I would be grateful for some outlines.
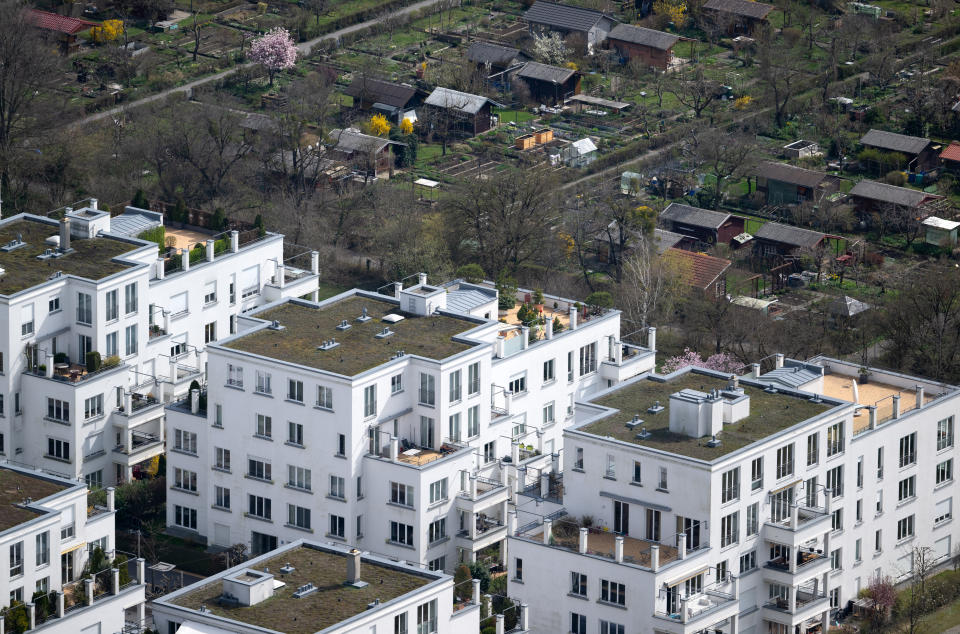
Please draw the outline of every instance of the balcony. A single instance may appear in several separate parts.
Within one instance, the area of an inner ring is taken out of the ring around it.
[[[163,415],[163,403],[151,394],[132,393],[125,395],[124,406],[115,413],[120,419],[114,421],[121,427],[133,428],[156,419]]]
[[[819,617],[822,618],[823,613],[829,610],[829,600],[826,594],[818,592],[815,585],[797,589],[791,587],[787,597],[774,597],[763,605],[763,618],[772,621],[793,627]]]
[[[576,519],[567,516],[555,521],[545,522],[545,527],[540,525],[518,532],[518,537],[525,537],[549,546],[629,564],[656,569],[681,559],[680,554],[677,549],[669,545],[635,538],[591,527],[582,527]],[[623,544],[617,544],[621,539]],[[545,530],[549,535],[544,536]]]
[[[829,558],[821,553],[817,552],[812,549],[798,549],[795,564],[791,571],[790,558],[786,555],[767,561],[764,565],[764,571],[763,575],[766,580],[783,585],[793,585],[823,574],[829,570]]]
[[[269,302],[276,301],[286,298],[294,298],[301,297],[317,290],[319,276],[306,270],[286,266],[281,270],[282,280],[275,276],[271,281],[264,285],[263,292],[265,300]]]
[[[470,482],[470,489],[459,493],[457,499],[457,507],[467,512],[476,513],[506,502],[509,498],[509,492],[505,485],[498,481],[479,477],[471,477]]]
[[[655,369],[655,353],[645,348],[623,343],[617,343],[612,352],[612,358],[600,363],[600,376],[604,379],[620,382]]]
[[[114,373],[128,368],[125,364],[119,363],[108,366],[102,366],[97,370],[93,372],[88,371],[85,365],[66,362],[54,364],[52,368],[45,368],[45,371],[41,371],[39,366],[33,369],[28,369],[24,374],[68,384],[82,384]]]
[[[830,515],[821,509],[815,508],[792,506],[790,515],[778,521],[769,520],[764,523],[762,536],[766,540],[791,547],[795,549],[801,545],[819,537],[830,530]]]
[[[127,466],[132,466],[143,461],[163,453],[163,440],[160,434],[151,434],[132,430],[129,434],[129,441],[127,445],[122,444],[113,449],[114,453],[126,456],[126,462]]]
[[[503,540],[507,535],[507,527],[501,519],[487,516],[481,513],[476,517],[474,531],[462,530],[457,533],[457,537],[462,547],[472,552],[476,552]]]
[[[692,634],[710,629],[723,623],[733,616],[738,614],[740,609],[738,597],[737,582],[733,579],[724,579],[706,588],[701,592],[681,599],[677,610],[670,613],[658,610],[654,613],[657,619],[656,631],[669,632],[673,634]]]

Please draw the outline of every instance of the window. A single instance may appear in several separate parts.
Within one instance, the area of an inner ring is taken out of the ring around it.
[[[858,538],[855,542],[855,562],[858,563],[862,561],[862,539]]]
[[[625,625],[613,623],[600,619],[600,634],[625,634]]]
[[[203,301],[205,305],[208,305],[216,302],[217,298],[216,281],[212,281],[205,284],[204,291],[204,297]]]
[[[587,634],[586,623],[586,617],[587,616],[575,613],[571,613],[571,617],[570,634]]]
[[[269,498],[248,494],[248,515],[255,517],[270,520],[272,517],[272,500]]]
[[[636,484],[642,484],[642,470],[640,461],[634,461],[633,466],[633,471],[632,482]]]
[[[841,421],[830,426],[827,430],[827,457],[835,455],[844,451],[844,423]]]
[[[231,467],[231,454],[230,450],[218,447],[215,447],[215,459],[214,468],[225,471],[230,471]]]
[[[334,514],[329,514],[329,534],[334,537],[345,538],[345,518]]]
[[[345,456],[345,452],[346,438],[344,434],[337,434],[337,456]]]
[[[807,464],[808,466],[817,464],[819,460],[819,451],[818,444],[819,434],[817,433],[808,435],[807,440]]]
[[[484,445],[484,463],[488,464],[496,460],[496,441],[490,441]]]
[[[130,283],[125,286],[125,313],[130,314],[136,312],[138,309],[138,304],[137,283]]]
[[[404,613],[399,614],[394,617],[394,630],[393,634],[408,634],[407,623],[407,615],[404,611]]]
[[[447,491],[448,479],[444,478],[432,483],[430,486],[430,495],[429,499],[431,504],[446,500],[447,498]]]
[[[174,488],[193,492],[197,492],[197,475],[195,472],[179,468],[174,468]]]
[[[460,442],[461,438],[460,417],[460,413],[450,415],[449,420],[449,439],[454,442]]]
[[[363,533],[362,529],[363,525],[363,515],[356,515],[356,535],[359,539],[363,537]]]
[[[606,602],[622,606],[625,605],[625,585],[617,582],[601,579],[600,600]]]
[[[309,530],[311,529],[311,512],[309,508],[302,507],[291,504],[287,504],[288,516],[287,524],[294,527]],[[337,535],[342,537],[342,532]]]
[[[829,591],[829,596],[830,608],[839,608],[840,604],[840,587],[836,587]]]
[[[241,299],[245,299],[259,294],[260,290],[259,279],[259,265],[255,265],[241,271],[238,282],[241,290]]]
[[[185,355],[188,351],[188,347],[186,341],[180,342],[175,342],[171,345],[170,350],[170,357],[176,358]]]
[[[479,435],[479,406],[475,405],[467,409],[467,436],[471,438]]]
[[[301,447],[303,446],[303,425],[301,424],[288,421],[288,434],[287,443]]]
[[[860,489],[863,487],[864,469],[863,460],[863,456],[859,456],[857,462],[857,488]]]
[[[577,572],[570,572],[571,586],[570,593],[579,596],[587,597],[587,575]]]
[[[215,486],[215,499],[214,506],[224,509],[231,509],[230,493],[230,489],[219,486]]]
[[[391,394],[399,393],[403,391],[402,374],[398,374],[391,377]]]
[[[413,508],[414,502],[413,487],[411,486],[395,482],[390,482],[390,502],[396,504]]]
[[[863,500],[859,498],[856,502],[855,511],[855,520],[858,525],[861,521],[862,523],[863,513]]]
[[[939,524],[952,518],[952,498],[947,498],[936,503],[934,517],[934,525]]]
[[[228,364],[228,376],[227,385],[240,388],[243,388],[243,368],[232,364]]]
[[[434,634],[437,630],[438,611],[437,610],[437,598],[427,603],[422,604],[417,607],[417,634]]]
[[[916,476],[911,476],[900,481],[898,485],[898,502],[900,502],[915,497],[916,493]]]
[[[428,537],[431,544],[446,538],[446,518],[440,518],[430,523],[428,529]]]
[[[82,293],[78,293],[77,302],[77,322],[84,324],[92,324],[92,298],[90,294],[80,292]]]
[[[740,498],[740,469],[737,467],[722,474],[722,503],[726,503]]]
[[[129,325],[125,330],[125,354],[128,356],[136,354],[138,349],[137,334],[137,324]]]
[[[840,465],[829,470],[826,476],[826,487],[831,493],[832,498],[843,496],[843,466]]]
[[[453,371],[449,376],[449,398],[450,402],[456,402],[462,399],[461,370]]]
[[[660,540],[661,523],[661,511],[647,508],[646,511],[646,540],[657,542]]]
[[[433,375],[425,373],[420,373],[419,403],[425,405],[434,406],[436,401],[435,386],[436,379]]]
[[[47,398],[48,403],[47,418],[61,422],[69,422],[70,418],[69,406],[69,402],[50,398]]]
[[[878,490],[876,497],[876,514],[880,515],[883,511],[883,499],[882,490]]]
[[[568,383],[572,383],[574,380],[574,355],[573,351],[569,351],[567,355],[567,379]]]
[[[333,409],[333,395],[332,388],[323,386],[318,386],[317,391],[317,400],[316,405],[321,408],[331,410]],[[374,411],[375,409],[375,395],[374,398]]]
[[[107,292],[105,297],[106,301],[105,310],[105,321],[111,321],[119,318],[119,314],[118,295],[118,291],[115,289]]]
[[[230,281],[228,286],[228,290],[229,300],[230,304],[236,304],[236,284],[234,281]]]
[[[937,450],[939,451],[953,446],[953,418],[952,416],[945,419],[938,421],[937,428]]]
[[[747,507],[746,514],[746,536],[749,537],[757,534],[759,530],[759,503],[753,503]]]
[[[197,530],[197,513],[196,509],[175,505],[174,521],[175,525],[192,530]]]
[[[85,419],[88,420],[103,415],[103,395],[99,394],[89,398],[85,399]]]
[[[48,313],[54,313],[59,312],[61,309],[59,296],[55,296],[48,299]]]
[[[19,587],[10,591],[10,602],[11,604],[15,602],[22,603],[23,601],[23,587]]]
[[[221,428],[223,427],[222,408],[221,404],[217,403],[214,407],[214,419],[213,426]]]
[[[480,366],[479,361],[468,366],[468,395],[478,394],[480,391]]]
[[[287,399],[296,402],[303,403],[303,385],[302,381],[292,379],[288,379],[288,386]]]
[[[266,438],[272,438],[272,417],[261,414],[257,414],[256,419],[256,425],[255,436]]]
[[[522,558],[515,558],[515,571],[514,580],[519,581],[523,581],[523,562]]]
[[[216,329],[216,322],[211,322],[204,325],[204,342],[207,343],[215,342],[217,340]]]
[[[840,570],[842,567],[842,558],[841,553],[842,549],[838,548],[831,551],[830,554],[830,562],[831,570]]]
[[[522,394],[527,391],[526,378],[526,374],[511,379],[508,385],[508,391],[514,394]]]
[[[883,475],[883,447],[879,447],[877,451],[877,479],[882,481]]]
[[[843,509],[837,509],[831,512],[831,531],[839,531],[843,529]]]
[[[48,438],[48,449],[47,456],[67,461],[70,461],[70,443],[63,440]]]
[[[345,479],[339,476],[331,475],[330,478],[330,485],[329,496],[335,498],[343,500],[345,497]]]
[[[21,336],[26,336],[32,334],[35,328],[34,321],[34,308],[33,304],[27,304],[22,307],[21,312]],[[78,316],[79,314],[79,308],[78,310]]]
[[[606,454],[606,466],[605,477],[609,479],[616,479],[616,465],[615,456],[612,454]]]
[[[105,345],[106,357],[119,356],[118,339],[118,331],[114,331],[106,334]]]
[[[554,358],[544,362],[543,367],[543,383],[547,383],[551,382],[555,380],[555,362]]]
[[[910,515],[903,518],[898,521],[897,530],[897,541],[902,540],[914,536],[914,515]]]
[[[763,457],[758,457],[753,460],[751,464],[751,490],[754,491],[762,489],[763,485]]]
[[[369,385],[364,390],[364,417],[371,417],[376,415],[377,406],[376,397],[376,385]]]
[[[938,485],[952,480],[952,459],[949,459],[936,465],[936,474],[935,483]]]
[[[288,486],[295,488],[309,491],[312,487],[311,476],[311,471],[310,469],[293,465],[288,465]]]
[[[776,479],[779,480],[793,474],[794,444],[789,444],[778,449],[776,456]]]
[[[740,556],[739,571],[742,574],[751,570],[756,569],[757,565],[756,560],[756,551],[751,551]]]
[[[552,400],[543,407],[543,425],[552,425],[555,421],[555,404]]]
[[[658,489],[666,491],[668,488],[667,471],[666,467],[661,466],[659,469],[659,478]]]
[[[263,459],[255,458],[248,458],[248,471],[247,475],[252,478],[268,481],[272,479],[272,467],[271,463]]]
[[[725,547],[738,542],[739,538],[738,534],[739,530],[739,512],[733,512],[721,518],[721,547]]]
[[[37,567],[49,564],[50,558],[49,541],[49,532],[43,532],[35,536],[35,564]]]
[[[12,544],[9,548],[10,570],[10,576],[13,577],[22,575],[24,571],[23,550],[23,541]]]
[[[579,369],[579,375],[582,376],[596,371],[597,367],[597,343],[595,342],[580,348],[579,357],[580,364]]]
[[[526,433],[525,427],[525,423],[520,423],[512,426],[512,437],[515,441]]]
[[[399,544],[410,546],[414,546],[413,533],[413,526],[394,521],[390,521],[390,541]]]
[[[899,465],[901,468],[916,463],[916,432],[901,437],[899,443]]]
[[[875,552],[882,552],[882,530],[875,530]]]
[[[73,539],[75,535],[75,523],[71,522],[71,523],[67,525],[61,526],[60,535],[61,541]]]

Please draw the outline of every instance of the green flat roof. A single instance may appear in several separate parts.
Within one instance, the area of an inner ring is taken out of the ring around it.
[[[43,513],[21,507],[28,497],[35,502],[69,488],[68,485],[39,476],[0,467],[0,531],[6,530],[33,519]]]
[[[477,324],[470,320],[446,316],[418,316],[400,310],[397,304],[356,295],[319,307],[289,302],[256,314],[256,318],[279,322],[283,328],[279,330],[267,328],[241,336],[225,344],[227,348],[273,358],[348,376],[353,376],[378,366],[392,359],[397,351],[403,350],[406,354],[441,360],[470,348],[470,344],[453,341],[452,337],[474,328]],[[319,350],[318,346],[332,338],[340,344],[330,350]],[[404,319],[395,323],[384,322],[383,317],[388,314],[402,315]],[[383,339],[374,337],[387,326],[394,334]],[[364,323],[356,321],[365,307],[371,319]],[[344,331],[336,329],[343,319],[352,326]]]
[[[59,271],[67,275],[72,275],[94,280],[99,280],[126,269],[131,265],[111,261],[116,257],[137,249],[136,245],[120,240],[102,237],[70,240],[73,251],[55,259],[40,260],[36,257],[52,247],[45,243],[46,238],[59,234],[59,225],[28,219],[20,219],[0,225],[0,246],[15,240],[19,233],[26,246],[7,252],[0,251],[0,265],[5,271],[0,277],[0,294],[10,295],[43,283]]]
[[[223,591],[222,578],[202,583],[197,589],[169,600],[170,604],[198,611],[202,605],[211,614],[255,626],[292,634],[312,634],[367,611],[368,605],[377,599],[384,603],[413,591],[434,581],[434,577],[362,560],[360,579],[370,584],[361,589],[346,585],[347,559],[345,555],[304,545],[255,564],[251,569],[261,572],[266,568],[286,585],[275,590],[272,597],[253,606],[243,607],[221,606],[218,600]],[[319,590],[299,599],[292,596],[298,587],[312,582]],[[279,573],[280,568],[288,563],[296,569],[287,575]],[[240,574],[238,569],[227,578]]]
[[[641,446],[708,461],[716,459],[825,412],[835,406],[829,403],[815,403],[806,398],[779,392],[772,394],[756,387],[746,386],[741,382],[740,386],[750,398],[750,415],[736,423],[723,425],[722,433],[718,435],[722,445],[712,448],[707,446],[708,437],[696,438],[672,432],[669,427],[670,395],[686,388],[703,392],[726,388],[728,380],[692,370],[665,382],[646,377],[589,402],[620,411],[577,429],[597,436],[610,437]],[[640,427],[629,429],[626,425],[636,413],[643,421]],[[658,401],[665,408],[655,415],[646,411]],[[643,426],[652,435],[643,441],[635,437]]]

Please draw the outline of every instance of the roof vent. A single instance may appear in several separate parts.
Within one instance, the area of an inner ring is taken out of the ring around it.
[[[277,320],[273,320],[269,326],[269,329],[277,331],[283,330],[285,327]]]
[[[367,306],[362,307],[362,315],[355,320],[361,323],[364,323],[371,320],[371,318],[368,314]]]
[[[56,271],[56,272],[52,274],[47,278],[50,279],[57,279],[63,276],[63,272],[61,271]],[[2,274],[2,269],[0,269],[0,274]]]
[[[5,273],[5,269],[2,267],[0,267],[0,275],[3,275]]]
[[[647,409],[647,413],[652,414],[656,414],[664,410],[665,407],[661,405],[659,400],[657,400],[654,405],[653,405]]]
[[[381,599],[377,598],[375,600],[367,605],[367,609],[373,609],[379,606],[380,604],[380,600]]]
[[[26,244],[22,239],[22,235],[18,231],[16,238],[10,241],[4,245],[0,247],[0,251],[5,252],[9,252],[27,246]]]
[[[405,356],[405,351],[403,350],[397,350],[394,355],[393,359],[400,358],[404,356]]]
[[[352,327],[349,322],[345,319],[341,321],[341,322],[336,328],[337,330],[344,331],[349,329]]]
[[[652,434],[644,427],[642,427],[640,432],[637,433],[635,437],[640,440],[645,440],[651,437]]]
[[[639,415],[635,414],[632,420],[626,423],[627,429],[633,429],[643,423],[643,420],[639,418]]]
[[[296,570],[290,563],[286,563],[283,567],[280,568],[280,572],[283,574],[289,574],[295,571]]]
[[[822,401],[820,394],[815,394],[808,400],[813,403],[821,403]]]
[[[375,335],[375,338],[382,339],[392,336],[395,333],[388,328],[390,327],[385,327],[381,332]]]
[[[393,313],[384,316],[382,319],[385,322],[392,323],[396,323],[403,320],[404,318],[403,316]]]
[[[336,340],[331,338],[330,340],[324,340],[320,346],[316,346],[318,350],[329,350],[334,348],[340,345]]]
[[[721,440],[716,437],[718,436],[714,435],[713,435],[711,439],[705,444],[709,447],[714,448],[721,446]]]
[[[318,588],[311,582],[306,583],[306,584],[299,586],[293,594],[293,597],[298,599],[303,598],[309,595],[318,591]]]
[[[772,385],[768,385],[765,389],[764,387],[764,392],[772,394],[776,394],[778,392],[777,388]]]

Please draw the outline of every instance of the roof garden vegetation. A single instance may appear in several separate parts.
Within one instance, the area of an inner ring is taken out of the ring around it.
[[[45,498],[67,488],[67,485],[41,477],[8,469],[0,469],[0,530],[6,530],[37,517],[39,512],[27,509],[21,506],[28,498],[35,501]]]
[[[218,600],[224,589],[220,579],[205,583],[195,590],[174,598],[170,602],[181,607],[197,610],[202,606],[215,615],[271,630],[294,634],[312,634],[366,611],[369,604],[378,599],[383,603],[415,590],[431,582],[432,578],[412,570],[408,571],[363,561],[361,567],[361,579],[370,584],[361,589],[346,585],[347,556],[303,546],[258,563],[253,569],[259,571],[267,569],[286,585],[274,590],[274,596],[250,607],[233,607],[220,604]],[[301,598],[294,598],[293,594],[298,587],[311,582],[319,590]],[[285,575],[278,574],[279,569],[288,563],[295,567],[294,571]]]
[[[7,252],[0,252],[0,265],[5,271],[0,277],[0,294],[10,295],[43,283],[58,271],[67,274],[94,280],[99,280],[126,269],[131,265],[112,261],[116,257],[136,249],[131,243],[109,238],[71,239],[71,252],[54,259],[40,260],[36,257],[52,247],[45,243],[46,238],[60,233],[57,224],[48,224],[34,220],[22,219],[0,225],[0,246],[17,239],[18,233],[27,246]]]
[[[710,461],[728,454],[829,410],[833,405],[783,393],[769,393],[759,388],[741,385],[744,393],[750,397],[750,415],[734,424],[725,424],[718,438],[723,442],[717,447],[706,446],[710,437],[696,438],[669,431],[670,395],[685,389],[707,392],[727,388],[727,380],[693,370],[666,382],[645,378],[627,385],[591,402],[597,405],[615,409],[619,411],[580,428],[584,432],[702,460]],[[637,414],[643,422],[639,428],[631,429],[625,425]],[[652,435],[642,441],[635,437],[642,427]],[[665,409],[652,415],[646,411],[658,402]]]
[[[238,338],[226,344],[228,348],[294,363],[347,376],[353,376],[389,361],[401,349],[407,354],[439,360],[471,348],[469,344],[453,341],[452,337],[473,328],[476,324],[468,320],[444,316],[419,316],[401,311],[397,304],[360,296],[353,296],[319,308],[290,302],[260,313],[256,317],[269,321],[278,321],[283,328],[279,330],[268,328]],[[387,314],[399,314],[405,318],[397,323],[386,323],[381,319]],[[327,350],[318,349],[321,343],[334,338],[339,345]],[[382,338],[374,337],[387,327],[395,334]],[[358,321],[365,307],[371,319],[365,323]],[[346,330],[338,330],[337,326],[345,319],[351,326]]]

